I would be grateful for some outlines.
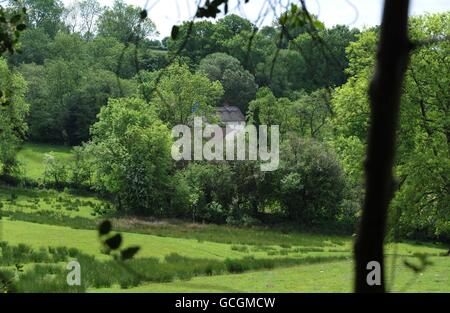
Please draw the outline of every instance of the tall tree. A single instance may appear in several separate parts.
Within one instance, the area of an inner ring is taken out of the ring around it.
[[[97,20],[100,15],[104,9],[97,0],[84,0],[79,3],[80,19],[81,17],[80,26],[80,31],[84,36],[85,38],[89,39],[93,38],[97,31]]]
[[[212,53],[221,51],[214,38],[215,26],[211,21],[202,20],[197,22],[196,22],[191,26],[189,22],[184,22],[179,28],[179,32],[175,39],[174,38],[168,39],[168,48],[171,53],[178,53],[182,56],[187,56],[195,64],[196,64],[207,55]],[[180,51],[179,51],[181,47],[185,47]]]
[[[405,75],[400,113],[400,125],[397,132],[398,139],[396,146],[395,173],[400,183],[391,206],[391,220],[390,234],[396,233],[401,236],[441,239],[449,238],[450,226],[445,217],[449,212],[444,203],[448,203],[449,186],[448,179],[449,168],[448,155],[449,147],[447,138],[449,123],[447,111],[450,96],[444,86],[450,85],[450,77],[446,75],[450,62],[450,44],[445,41],[441,41],[416,49],[411,54],[411,61]],[[358,36],[358,40],[347,48],[350,65],[347,72],[351,75],[347,83],[336,89],[333,95],[333,109],[335,113],[332,124],[335,128],[337,136],[335,143],[350,179],[358,186],[363,172],[360,152],[367,144],[367,130],[369,123],[369,100],[367,94],[370,79],[375,63],[375,50],[377,42],[377,30],[366,30]],[[410,18],[409,25],[410,38],[414,41],[425,41],[429,38],[444,38],[449,33],[450,13],[441,13]]]
[[[125,44],[132,42],[137,38],[141,39],[150,37],[157,34],[156,28],[153,22],[149,18],[141,19],[141,9],[134,6],[125,4],[122,0],[116,0],[111,8],[107,8],[100,16],[98,20],[98,35],[106,37],[112,37]]]
[[[159,83],[153,78],[159,73],[152,73],[151,77],[149,82],[144,84],[143,88],[154,90],[154,96],[151,101],[159,115],[160,119],[172,126],[180,124],[186,125],[191,122],[193,115],[204,116],[210,117],[214,110],[214,106],[218,104],[223,95],[223,88],[219,81],[211,82],[205,75],[198,73],[192,74],[186,65],[173,64],[169,68],[165,69]]]
[[[157,116],[152,108],[142,99],[129,98],[123,99],[110,100],[107,106],[102,108],[98,116],[99,120],[91,129],[93,138],[88,146],[94,158],[96,165],[94,176],[96,180],[95,185],[101,190],[109,192],[117,196],[118,204],[121,209],[128,210],[134,214],[147,215],[155,215],[162,212],[167,206],[170,195],[168,194],[170,179],[169,174],[172,166],[170,154],[171,141],[169,129]]]
[[[66,26],[67,27],[69,32],[72,33],[76,32],[79,28],[79,18],[80,14],[79,7],[79,3],[77,2],[73,2],[68,5],[64,7],[63,16],[64,21]]]
[[[297,79],[301,88],[310,91],[318,88],[327,87],[333,87],[341,85],[346,82],[346,75],[344,69],[348,66],[345,50],[348,45],[355,40],[355,36],[359,31],[355,29],[350,29],[346,26],[338,25],[328,29],[320,30],[317,35],[321,39],[314,38],[306,33],[299,35],[290,45],[290,49],[300,52],[300,56],[304,63],[301,67],[303,69]]]
[[[83,35],[83,37],[90,40],[95,36],[97,30],[97,26],[96,24],[97,20],[104,9],[97,0],[83,0],[81,1],[77,0],[66,6],[64,12],[64,19],[69,32],[78,32]]]
[[[5,60],[0,57],[0,89],[2,92],[2,105],[0,105],[0,177],[8,177],[14,173],[18,165],[16,157],[21,142],[25,137],[27,129],[26,118],[29,106],[25,101],[26,86],[26,82],[20,74],[9,69]]]
[[[63,26],[62,19],[64,8],[62,1],[58,0],[25,0],[18,2],[19,1],[10,0],[11,5],[15,7],[25,7],[27,12],[28,27],[33,28],[43,28],[50,37],[54,37],[61,28]]]
[[[51,39],[44,29],[40,28],[34,29],[30,28],[25,30],[20,37],[20,53],[13,54],[9,58],[10,61],[15,64],[26,63],[30,63],[43,64],[45,59],[49,57],[48,47],[51,43]]]
[[[219,45],[224,45],[225,41],[239,34],[244,31],[248,32],[252,31],[254,27],[250,21],[246,19],[234,14],[230,14],[218,20],[215,26],[215,31],[214,36]]]
[[[204,58],[200,63],[197,71],[204,74],[212,81],[220,81],[224,89],[223,103],[231,105],[238,106],[244,114],[247,111],[248,103],[255,98],[257,86],[251,73],[243,68],[238,59],[224,53],[214,53]]]

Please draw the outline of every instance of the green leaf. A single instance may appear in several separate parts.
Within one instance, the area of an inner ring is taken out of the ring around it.
[[[23,272],[23,265],[21,264],[17,264],[19,263],[15,264],[15,267],[18,272]]]
[[[140,250],[140,247],[138,246],[134,246],[125,249],[121,251],[121,259],[123,260],[127,260],[133,258],[136,253]]]
[[[112,229],[112,225],[110,221],[108,220],[104,220],[99,226],[99,235],[104,235],[108,234],[111,230]]]
[[[26,25],[24,24],[18,24],[16,27],[17,30],[22,31],[26,29]]]
[[[323,30],[325,29],[325,25],[320,21],[319,20],[315,20],[313,23],[314,27],[318,30]]]
[[[122,238],[121,234],[117,234],[111,237],[106,240],[105,239],[105,243],[111,250],[115,250],[119,248],[122,242]]]
[[[17,23],[21,20],[21,15],[19,14],[14,15],[10,20],[11,25],[12,24],[16,24]]]
[[[404,260],[404,265],[410,269],[414,272],[416,273],[420,273],[422,270],[422,268],[406,260]]]
[[[175,25],[172,28],[171,34],[171,38],[174,40],[176,39],[179,32],[179,28],[180,30],[179,26]]]
[[[284,15],[280,16],[279,21],[280,25],[286,25],[288,18],[287,14],[282,14]]]

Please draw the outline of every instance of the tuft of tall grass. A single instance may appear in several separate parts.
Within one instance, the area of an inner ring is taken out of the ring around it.
[[[237,251],[245,253],[248,253],[249,252],[249,248],[245,245],[232,245],[231,248],[231,250]]]
[[[53,247],[46,248],[42,247],[38,249],[34,249],[24,244],[20,244],[16,246],[11,246],[4,242],[0,242],[0,266],[8,266],[16,264],[39,263],[55,263],[64,261],[68,259],[68,257],[77,255],[80,253],[75,249],[69,249],[65,247],[51,248]]]
[[[35,264],[33,268],[20,275],[19,278],[15,284],[16,289],[20,292],[28,292],[49,293],[62,292],[66,293],[73,292],[86,292],[86,284],[81,283],[81,286],[68,286],[66,279],[67,272],[63,266],[54,264]]]

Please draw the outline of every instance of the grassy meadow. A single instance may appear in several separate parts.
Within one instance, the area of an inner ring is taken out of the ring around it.
[[[72,162],[71,148],[66,146],[61,146],[45,144],[40,144],[27,143],[23,147],[18,155],[18,160],[24,173],[23,173],[26,177],[37,181],[42,179],[45,171],[44,158],[45,154],[51,155],[65,163],[70,164],[71,160]]]
[[[28,292],[262,292],[350,292],[352,288],[352,236],[318,234],[290,229],[270,229],[263,227],[237,227],[190,223],[186,221],[141,219],[119,215],[107,201],[92,194],[79,194],[67,189],[61,190],[0,186],[1,227],[0,270],[13,281],[18,290]],[[388,281],[392,291],[398,292],[409,291],[427,292],[450,291],[450,262],[446,252],[449,248],[437,243],[404,242],[386,245],[388,270]],[[42,179],[44,154],[49,153],[64,162],[71,162],[70,148],[44,145],[26,144],[18,156],[27,178],[36,181]],[[113,256],[104,252],[96,230],[99,222],[107,217],[112,221],[114,231],[121,231],[124,246],[141,246],[133,261],[116,261]],[[81,263],[82,286],[71,287],[66,284],[66,263],[74,258]],[[403,263],[419,264],[425,258],[427,265],[424,271],[416,273]],[[16,265],[24,266],[19,272]]]

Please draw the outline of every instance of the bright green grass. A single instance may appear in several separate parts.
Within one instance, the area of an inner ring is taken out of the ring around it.
[[[63,162],[68,165],[72,162],[73,157],[71,151],[71,147],[42,144],[25,143],[23,147],[18,154],[18,159],[24,172],[25,177],[35,180],[42,179],[44,174],[45,167],[44,166],[44,160],[45,154],[50,154],[59,160]]]
[[[7,242],[12,245],[23,243],[35,248],[50,246],[55,247],[66,247],[79,249],[81,252],[102,257],[96,231],[90,230],[74,229],[67,227],[39,224],[17,221],[3,220],[3,236],[2,240]],[[172,253],[176,253],[180,255],[193,258],[223,259],[228,258],[239,258],[251,255],[258,257],[268,258],[266,251],[242,252],[231,249],[231,245],[211,242],[202,242],[192,239],[186,239],[156,236],[132,233],[122,233],[124,238],[124,246],[139,245],[141,249],[137,256],[142,257],[153,257],[162,258]]]
[[[243,251],[235,245],[170,237],[164,237],[134,233],[123,233],[125,245],[140,245],[142,249],[138,256],[153,257],[163,257],[171,253],[175,253],[192,258],[202,258],[223,259],[228,257],[235,258],[246,256],[265,257],[271,256],[270,251],[287,251],[289,256],[296,256],[309,255],[313,256],[322,255],[350,255],[350,250],[340,246],[317,247],[318,251],[308,251],[312,247],[294,246],[287,248],[282,248],[278,246],[245,246],[247,251]],[[96,231],[92,230],[74,229],[68,227],[40,224],[18,221],[3,220],[3,240],[12,245],[22,243],[27,244],[33,247],[50,246],[56,247],[60,246],[76,248],[85,253],[95,255],[100,255]],[[399,255],[411,255],[415,253],[423,253],[435,255],[445,252],[443,248],[432,245],[417,245],[402,243],[397,246]],[[391,254],[393,250],[391,245],[387,245],[387,254]],[[351,239],[344,244],[350,249]],[[278,253],[272,256],[279,256],[284,254]]]
[[[225,275],[209,277],[197,277],[187,281],[177,281],[169,283],[147,284],[129,290],[137,292],[228,292],[236,291],[245,292],[316,292],[326,291],[347,292],[351,290],[352,270],[351,261],[297,266],[296,267],[254,272],[236,275]],[[125,245],[140,245],[142,250],[137,257],[156,257],[161,259],[171,253],[175,253],[192,258],[202,258],[220,260],[227,258],[232,258],[236,259],[251,255],[257,258],[268,258],[266,247],[256,246],[246,246],[246,250],[240,246],[209,242],[200,242],[196,240],[165,237],[131,233],[123,233]],[[79,230],[66,227],[37,224],[19,221],[3,220],[3,240],[12,245],[24,243],[35,249],[46,246],[76,248],[85,253],[97,256],[101,259],[107,259],[107,256],[100,254],[100,246],[96,238],[96,232],[92,230]],[[450,264],[448,257],[436,256],[446,251],[442,248],[429,244],[416,244],[400,243],[397,248],[399,255],[397,263],[398,268],[396,292],[415,276],[401,264],[406,256],[410,257],[415,253],[426,253],[432,255],[430,259],[434,264],[424,273],[419,275],[408,291],[441,291],[448,290],[449,282]],[[330,252],[329,249],[342,250],[342,245],[334,247],[317,247],[323,252],[304,252],[300,254],[289,254],[285,256],[331,256],[346,255],[350,258],[350,252]],[[91,291],[124,291],[118,287]],[[277,247],[269,247],[280,250],[293,250],[300,247],[281,248]],[[392,253],[392,245],[387,245],[387,251],[388,255]],[[351,245],[350,238],[344,245]]]
[[[176,281],[168,283],[152,283],[124,290],[118,287],[99,289],[91,289],[90,292],[264,292],[268,293],[277,292],[352,292],[353,262],[349,260],[326,263],[306,265],[245,273],[241,274],[230,274],[208,277],[195,277],[187,281]],[[422,273],[417,275],[407,268],[400,262],[398,262],[394,284],[393,292],[450,292],[450,263],[447,257],[430,257],[433,264]]]

